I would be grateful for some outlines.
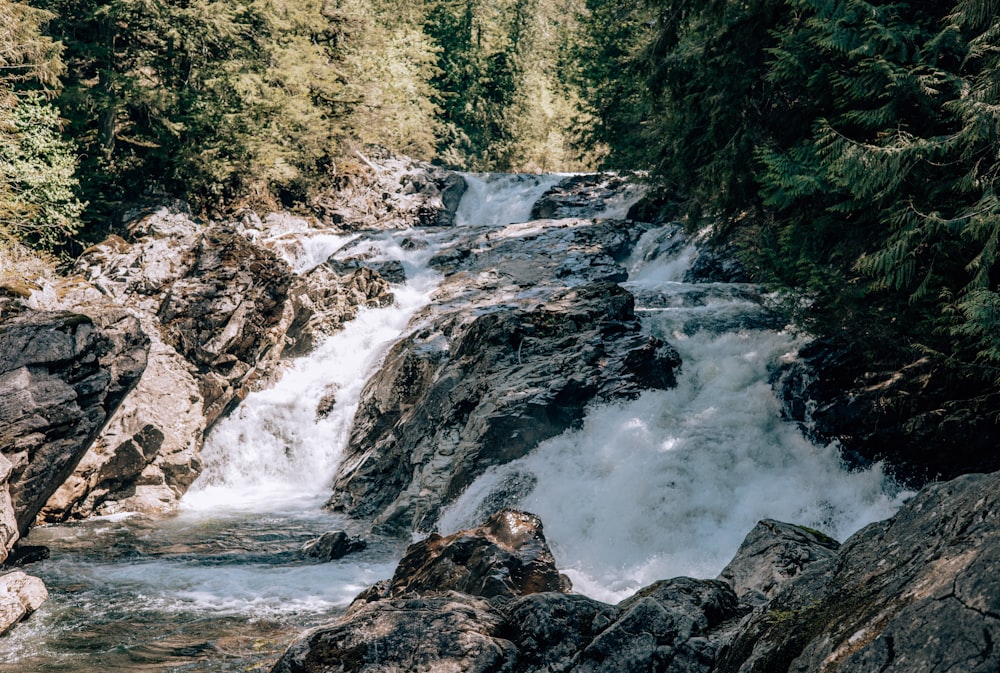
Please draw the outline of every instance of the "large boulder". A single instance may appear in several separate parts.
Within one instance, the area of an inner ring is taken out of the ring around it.
[[[0,576],[0,636],[4,635],[16,624],[37,610],[48,599],[48,592],[41,580],[20,571],[14,571]]]
[[[272,673],[375,673],[389,671],[404,671],[415,673],[510,673],[515,655],[512,644],[495,636],[503,620],[486,600],[456,593],[430,597],[404,598],[372,603],[357,602],[338,623],[313,630],[291,645],[272,669]]]
[[[303,545],[302,552],[304,556],[321,561],[330,561],[339,559],[350,554],[364,550],[367,546],[367,542],[361,538],[349,536],[346,531],[334,531],[322,534],[319,538],[311,540]]]
[[[0,563],[4,563],[8,556],[19,536],[16,513],[11,500],[9,480],[14,465],[0,452]]]
[[[558,572],[555,562],[544,536],[540,519],[532,514],[509,509],[496,512],[482,526],[443,537],[436,534],[410,546],[385,590],[382,597],[396,597],[409,594],[424,595],[445,591],[455,591],[475,596],[490,598],[498,596],[514,597],[533,593],[570,591],[569,579]]]
[[[1000,482],[1000,472],[988,475],[971,475],[926,487],[891,519],[867,526],[846,541],[834,558],[814,563],[782,586],[772,600],[745,624],[721,657],[716,670],[720,673],[741,673],[797,671],[912,673],[952,670],[974,673],[1000,670],[1000,651],[994,646],[1000,639]]]
[[[117,407],[138,381],[146,365],[149,341],[136,318],[120,309],[97,313],[96,319],[78,313],[37,311],[24,312],[0,323],[0,451],[12,465],[9,478],[10,495],[20,535],[24,535],[47,500],[71,474]]]
[[[631,294],[616,284],[626,276],[618,262],[636,242],[642,228],[617,221],[570,220],[471,230],[443,249],[434,262],[447,276],[438,292],[432,312],[418,318],[422,326],[394,346],[363,392],[346,454],[340,466],[329,508],[359,517],[371,517],[383,530],[430,530],[440,511],[488,467],[523,457],[540,442],[580,423],[590,402],[633,398],[646,388],[672,388],[680,358],[672,347],[642,333]]]
[[[568,594],[541,535],[541,521],[529,514],[505,509],[492,517],[481,527],[445,537],[433,536],[412,546],[399,565],[393,578],[364,592],[337,622],[312,630],[291,646],[275,666],[273,673],[372,672],[381,670],[534,673],[602,672],[607,673],[659,670],[709,673],[718,649],[742,614],[735,594],[726,582],[683,578],[655,583],[614,607],[583,596]]]
[[[840,547],[840,543],[818,531],[769,519],[758,522],[743,541],[735,556],[720,574],[719,579],[729,583],[741,600],[751,604],[765,603],[772,598],[785,583],[798,575],[811,564],[833,558]]]
[[[617,606],[618,613],[614,621],[582,649],[572,669],[573,673],[622,673],[647,670],[664,670],[688,673],[710,673],[722,640],[723,624],[739,615],[737,598],[730,587],[722,581],[678,578],[659,582],[643,589]]]
[[[375,671],[397,666],[397,670],[432,672],[450,670],[477,673],[511,671],[517,655],[514,644],[500,637],[506,618],[488,598],[511,598],[540,592],[567,591],[569,581],[559,574],[543,534],[541,521],[532,514],[506,509],[489,518],[482,526],[445,537],[436,534],[410,546],[392,578],[365,591],[337,623],[316,629],[292,645],[272,671],[276,673],[311,673],[328,670]]]

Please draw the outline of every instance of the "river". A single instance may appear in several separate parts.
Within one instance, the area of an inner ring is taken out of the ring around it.
[[[301,272],[330,254],[351,255],[364,246],[370,259],[401,261],[409,280],[394,288],[395,304],[381,309],[362,309],[357,318],[307,356],[292,362],[275,387],[252,394],[208,436],[203,454],[205,468],[175,514],[159,518],[122,515],[34,529],[26,542],[49,546],[52,557],[27,569],[45,581],[51,598],[35,615],[0,642],[0,673],[155,671],[266,671],[297,632],[337,617],[361,589],[390,575],[408,540],[369,536],[364,522],[344,520],[323,510],[363,386],[391,344],[415,328],[431,306],[440,275],[427,265],[437,246],[454,233],[435,228],[328,239],[289,262]],[[666,245],[678,233],[670,226],[647,232],[625,265],[645,330],[675,345],[685,361],[675,390],[647,392],[634,401],[591,407],[582,427],[546,441],[525,458],[487,471],[440,518],[442,533],[480,522],[498,485],[520,489],[520,506],[541,516],[557,561],[580,592],[612,603],[657,579],[682,575],[715,577],[757,519],[771,517],[811,526],[842,539],[865,524],[892,514],[903,496],[877,469],[851,474],[841,467],[836,447],[811,445],[795,425],[783,421],[768,379],[776,364],[793,356],[801,339],[778,325],[756,288],[747,285],[685,282],[685,273],[697,251],[692,245]],[[470,187],[460,207],[456,226],[500,226],[529,219],[531,204],[561,176],[468,176]],[[367,550],[332,563],[312,563],[299,552],[304,543],[328,530],[367,535]],[[626,198],[598,215],[621,216],[629,203]],[[320,399],[335,399],[327,414],[316,414]]]

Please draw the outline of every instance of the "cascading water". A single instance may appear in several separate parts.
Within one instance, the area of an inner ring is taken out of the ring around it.
[[[496,492],[527,491],[517,505],[540,516],[559,565],[573,579],[576,591],[613,603],[657,580],[676,576],[715,577],[732,557],[747,532],[762,518],[773,518],[818,528],[841,540],[864,525],[891,515],[906,494],[893,488],[879,468],[854,474],[843,470],[836,446],[818,447],[809,442],[795,425],[780,420],[780,405],[768,382],[770,369],[782,359],[792,357],[800,344],[792,334],[772,327],[755,289],[741,284],[682,282],[697,251],[693,246],[667,246],[668,252],[656,254],[678,232],[670,226],[646,233],[628,263],[631,278],[624,285],[637,297],[637,308],[649,333],[675,345],[684,360],[676,389],[647,392],[633,402],[592,407],[581,428],[546,441],[525,458],[491,469],[474,483],[444,515],[439,524],[445,534],[473,524],[484,516],[483,506]]]
[[[294,231],[282,234],[290,265],[302,274],[332,254],[403,262],[408,282],[395,286],[393,307],[365,310],[307,357],[293,361],[273,388],[251,394],[236,412],[219,423],[205,443],[203,473],[184,499],[179,515],[159,521],[138,517],[114,517],[35,530],[28,541],[51,546],[54,558],[31,568],[50,588],[51,600],[3,642],[0,671],[244,671],[269,661],[303,628],[329,621],[365,586],[390,575],[406,541],[371,537],[368,551],[328,564],[309,564],[297,553],[303,543],[325,531],[360,525],[322,511],[363,387],[392,343],[414,327],[431,299],[438,280],[427,261],[465,226],[498,226],[529,220],[533,202],[562,176],[466,176],[470,188],[459,209],[455,228],[343,236],[327,234],[299,242]],[[731,284],[682,282],[696,249],[677,243],[674,229],[648,231],[628,262],[629,283],[647,331],[677,346],[685,361],[675,390],[647,392],[632,402],[592,407],[581,428],[546,441],[525,458],[487,471],[445,512],[439,524],[443,532],[478,523],[496,491],[524,493],[518,505],[541,516],[558,562],[573,578],[577,591],[611,602],[657,579],[679,575],[714,576],[758,518],[773,517],[816,527],[841,538],[868,522],[889,515],[898,501],[878,470],[853,474],[842,470],[834,447],[815,447],[781,416],[767,379],[771,366],[796,351],[796,338],[771,324],[753,287]],[[622,216],[634,194],[606,206],[598,216]],[[320,400],[336,400],[318,415]]]
[[[392,343],[405,334],[415,314],[427,305],[440,277],[426,265],[442,241],[450,240],[455,230],[413,230],[360,235],[312,234],[277,230],[274,246],[296,272],[305,273],[329,257],[363,256],[368,262],[402,261],[407,283],[393,286],[395,301],[391,307],[366,309],[307,356],[290,363],[274,387],[251,394],[231,416],[221,421],[207,439],[203,452],[204,471],[182,501],[179,515],[159,521],[121,515],[34,530],[28,542],[50,546],[53,557],[30,568],[49,588],[50,600],[0,645],[0,673],[63,671],[94,673],[112,671],[246,671],[272,660],[303,629],[331,620],[364,588],[391,575],[406,542],[369,536],[368,550],[332,563],[317,564],[304,561],[299,552],[303,543],[329,530],[356,528],[358,524],[322,511],[364,384]],[[467,176],[473,188],[456,218],[456,229],[471,225],[500,225],[529,219],[532,203],[559,178],[555,176]],[[316,414],[320,399],[331,395],[335,402],[322,414]]]

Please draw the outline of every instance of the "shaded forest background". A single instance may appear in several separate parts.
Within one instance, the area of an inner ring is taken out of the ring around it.
[[[417,158],[464,170],[542,171],[604,168],[646,172],[654,186],[663,216],[684,219],[695,232],[711,222],[714,240],[735,250],[757,279],[809,299],[789,307],[812,333],[864,343],[864,358],[902,362],[924,352],[945,360],[962,376],[993,386],[1000,381],[1000,206],[996,191],[1000,152],[1000,0],[881,2],[856,0],[183,0],[0,0],[0,238],[67,254],[104,235],[122,209],[146,198],[179,197],[211,217],[251,206],[305,209],[358,165],[357,149],[374,142]]]

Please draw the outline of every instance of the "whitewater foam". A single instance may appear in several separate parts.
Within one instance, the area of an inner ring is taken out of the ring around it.
[[[698,304],[641,312],[646,331],[674,344],[684,360],[676,389],[646,392],[634,401],[590,407],[582,427],[546,441],[526,457],[486,472],[444,514],[438,524],[445,534],[476,523],[490,503],[514,504],[540,516],[559,565],[573,580],[577,591],[612,603],[659,579],[678,576],[715,577],[732,557],[744,537],[760,518],[774,518],[819,529],[841,540],[867,523],[890,516],[906,496],[893,486],[879,467],[853,474],[844,469],[836,446],[816,446],[805,438],[797,426],[781,419],[781,406],[768,382],[771,367],[795,354],[801,342],[785,330],[739,329],[720,332],[705,327],[704,314],[761,311],[760,305],[747,299],[745,291],[698,293]],[[679,282],[692,255],[687,246],[675,246],[673,259],[657,262],[633,260],[633,275],[644,291],[679,295],[681,303],[694,286]]]
[[[363,386],[391,345],[404,333],[413,315],[429,303],[431,294],[438,284],[439,275],[425,268],[430,249],[406,250],[396,239],[399,235],[385,234],[367,242],[379,249],[382,258],[402,260],[408,276],[407,283],[393,287],[395,302],[392,307],[359,309],[356,317],[339,332],[324,340],[311,354],[294,360],[273,387],[250,394],[233,414],[219,422],[207,439],[202,453],[205,469],[181,501],[182,508],[213,512],[229,510],[243,511],[308,510],[319,507],[328,495],[336,468],[348,440]],[[318,413],[321,401],[332,398],[334,402],[327,413]]]

